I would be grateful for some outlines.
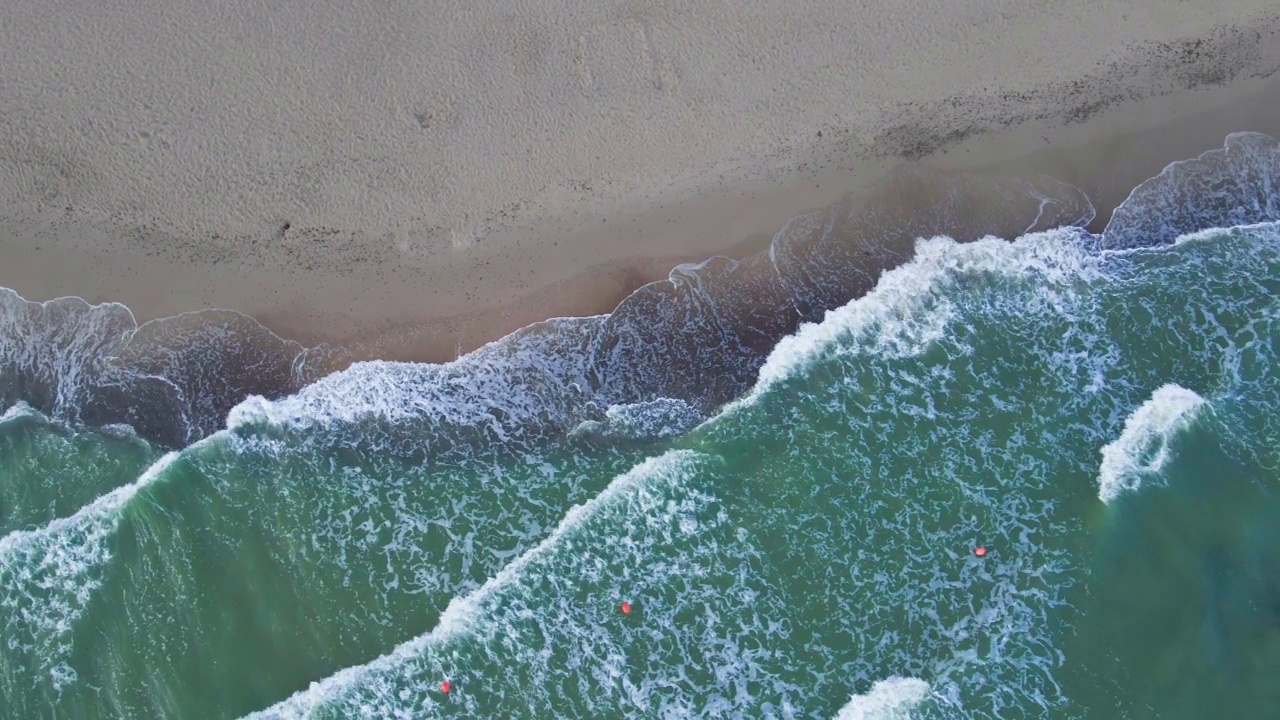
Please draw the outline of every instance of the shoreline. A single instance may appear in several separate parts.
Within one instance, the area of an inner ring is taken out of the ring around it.
[[[722,255],[742,260],[759,252],[791,217],[875,192],[879,182],[902,165],[943,173],[1046,174],[1076,185],[1094,201],[1099,225],[1129,189],[1167,164],[1220,146],[1227,133],[1246,129],[1280,136],[1280,119],[1268,109],[1268,100],[1280,96],[1280,41],[1280,18],[1270,17],[1245,27],[1215,29],[1206,37],[1154,46],[1136,46],[1078,79],[1042,83],[1037,89],[955,95],[931,104],[901,102],[880,113],[879,122],[862,128],[824,126],[808,144],[757,161],[742,179],[706,191],[668,179],[668,188],[628,208],[591,195],[563,202],[559,218],[529,224],[518,218],[477,238],[451,238],[445,250],[420,251],[396,241],[378,243],[293,222],[275,238],[196,243],[155,228],[99,219],[75,209],[46,207],[31,213],[0,206],[0,284],[34,301],[74,295],[90,302],[115,301],[128,306],[140,322],[196,310],[219,307],[249,315],[281,337],[309,346],[325,343],[351,346],[355,358],[445,361],[542,319],[607,313],[639,286],[665,278],[674,266]],[[683,191],[691,198],[671,203]]]

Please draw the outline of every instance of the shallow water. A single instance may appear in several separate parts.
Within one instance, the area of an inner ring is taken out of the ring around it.
[[[1235,134],[1224,151],[1177,165],[1137,189],[1100,236],[1072,227],[1093,216],[1088,202],[1060,183],[940,182],[933,217],[887,218],[866,207],[840,207],[791,222],[761,259],[687,267],[631,298],[613,315],[540,324],[445,366],[366,362],[316,381],[305,372],[305,349],[244,353],[289,376],[265,394],[229,405],[245,381],[132,352],[129,316],[105,345],[50,321],[50,308],[11,298],[1,388],[16,406],[0,422],[0,641],[0,702],[11,717],[898,717],[1270,717],[1280,710],[1280,522],[1277,343],[1280,339],[1280,172],[1274,140]],[[177,419],[172,433],[94,427],[124,412]],[[64,303],[78,324],[124,309]],[[862,278],[863,253],[877,251],[894,270]],[[164,404],[131,388],[169,387]]]

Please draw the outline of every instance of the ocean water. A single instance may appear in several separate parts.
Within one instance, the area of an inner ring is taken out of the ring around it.
[[[897,718],[1269,718],[1280,714],[1280,288],[1280,149],[1265,135],[1232,134],[1221,149],[1172,166],[1136,188],[1099,234],[1085,230],[1095,210],[1079,190],[1051,179],[901,176],[880,198],[791,219],[761,257],[680,267],[604,316],[543,322],[445,365],[372,362],[329,373],[339,350],[295,346],[238,314],[212,310],[139,326],[124,306],[0,297],[0,559],[0,716],[19,718],[597,718],[650,717]],[[908,216],[887,200],[910,190],[918,202]]]

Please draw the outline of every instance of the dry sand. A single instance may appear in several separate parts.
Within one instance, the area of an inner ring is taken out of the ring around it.
[[[0,13],[0,282],[35,300],[70,294],[127,303],[142,320],[204,307],[238,309],[303,342],[379,336],[399,338],[386,354],[436,359],[546,316],[606,312],[628,291],[682,261],[753,252],[790,216],[869,186],[890,166],[907,160],[937,167],[1045,171],[1079,184],[1105,209],[1166,163],[1217,146],[1230,130],[1280,131],[1280,8],[1261,0],[1211,3],[983,0],[867,5],[840,0],[708,1],[533,0],[524,2],[378,2],[139,0],[125,4],[9,0]]]

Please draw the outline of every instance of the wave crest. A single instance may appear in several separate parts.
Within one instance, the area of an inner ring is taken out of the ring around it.
[[[910,717],[910,710],[925,700],[930,692],[929,683],[916,678],[892,677],[876,682],[866,694],[854,695],[850,700],[837,714],[833,720],[905,720]]]
[[[1123,493],[1139,489],[1143,477],[1158,472],[1170,459],[1169,444],[1175,434],[1189,423],[1205,401],[1199,394],[1175,384],[1169,384],[1161,387],[1126,419],[1121,435],[1102,449],[1102,460],[1099,475],[1099,499],[1108,504]]]

